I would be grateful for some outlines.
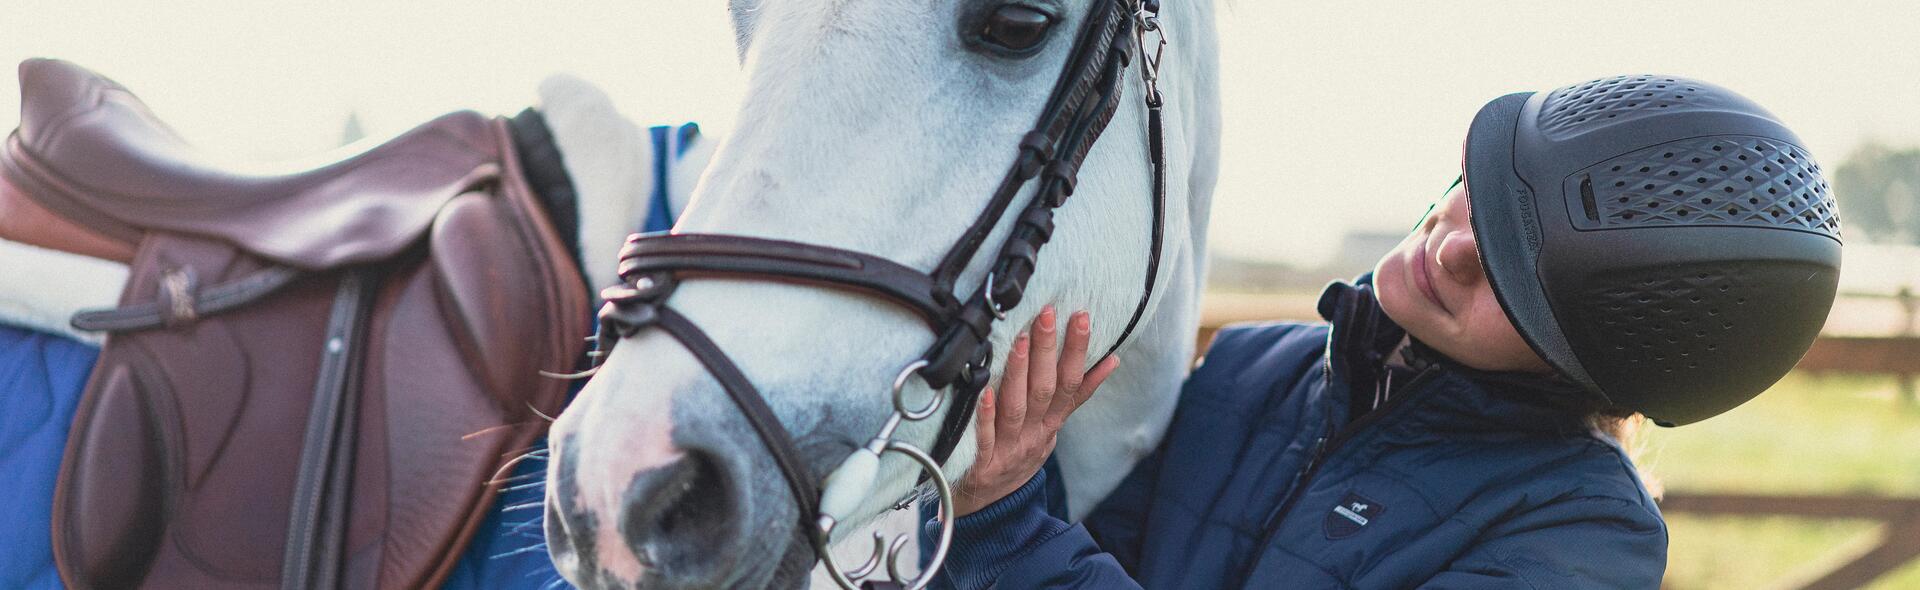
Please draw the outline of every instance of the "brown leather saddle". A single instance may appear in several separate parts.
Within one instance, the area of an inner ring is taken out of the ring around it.
[[[583,352],[590,314],[584,281],[527,182],[508,121],[464,111],[443,116],[396,137],[307,170],[259,172],[221,165],[188,146],[124,87],[70,63],[37,59],[21,64],[22,118],[0,155],[0,175],[30,200],[74,224],[137,247],[119,307],[76,315],[75,326],[109,333],[76,415],[56,489],[52,542],[63,581],[73,588],[420,588],[439,584],[492,504],[495,472],[542,437],[549,416],[563,405],[568,383],[539,377],[539,371],[572,369]]]

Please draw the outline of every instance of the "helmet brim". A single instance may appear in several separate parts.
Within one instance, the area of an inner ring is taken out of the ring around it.
[[[1467,137],[1462,166],[1468,193],[1471,222],[1484,272],[1505,314],[1528,345],[1563,377],[1605,400],[1606,396],[1575,355],[1551,307],[1537,268],[1542,236],[1539,218],[1537,192],[1519,176],[1514,159],[1516,128],[1522,112],[1535,92],[1509,94],[1489,102],[1476,114]]]

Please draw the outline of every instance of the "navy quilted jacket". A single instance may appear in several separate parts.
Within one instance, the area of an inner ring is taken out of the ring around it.
[[[1385,342],[1399,342],[1401,333],[1379,312],[1364,277],[1357,286],[1334,284],[1320,304],[1331,325],[1281,323],[1232,327],[1219,332],[1202,365],[1189,378],[1165,439],[1082,524],[1061,521],[1057,472],[1044,471],[1012,495],[957,522],[956,545],[939,583],[949,588],[1362,588],[1657,588],[1664,573],[1667,537],[1663,519],[1622,450],[1552,398],[1569,393],[1538,387],[1539,381],[1502,379],[1438,360],[1409,374],[1381,406],[1370,404]]]

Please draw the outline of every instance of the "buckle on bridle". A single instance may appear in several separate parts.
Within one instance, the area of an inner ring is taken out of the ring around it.
[[[1134,17],[1136,46],[1140,53],[1140,67],[1146,94],[1146,102],[1149,107],[1157,108],[1163,105],[1162,96],[1157,85],[1161,63],[1168,40],[1165,30],[1160,21],[1158,12],[1159,4],[1157,0],[1146,0],[1139,5]],[[1156,41],[1153,46],[1153,51],[1148,52],[1147,34],[1154,34]]]

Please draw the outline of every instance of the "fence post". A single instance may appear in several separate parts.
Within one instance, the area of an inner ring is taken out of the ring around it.
[[[1920,300],[1917,300],[1910,285],[1903,285],[1894,296],[1902,309],[1904,320],[1899,335],[1904,336],[1914,335],[1917,314],[1920,314]]]

